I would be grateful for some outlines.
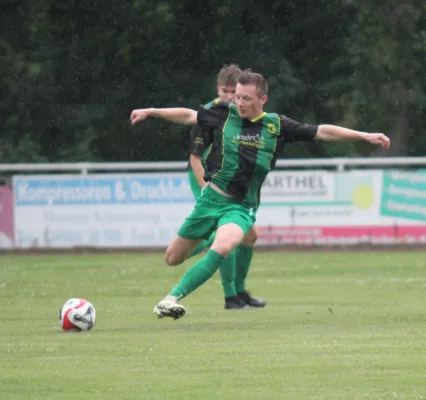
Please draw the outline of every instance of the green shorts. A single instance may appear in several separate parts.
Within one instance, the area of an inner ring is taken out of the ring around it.
[[[198,199],[198,197],[200,197],[202,190],[195,176],[195,174],[191,168],[188,172],[189,181],[192,193],[193,193],[195,198]]]
[[[245,207],[233,199],[224,196],[214,190],[209,185],[205,187],[197,201],[194,209],[184,222],[178,231],[178,235],[183,238],[195,240],[200,239],[207,239],[220,226],[230,223],[236,224],[247,234],[255,223],[256,217],[256,210]]]

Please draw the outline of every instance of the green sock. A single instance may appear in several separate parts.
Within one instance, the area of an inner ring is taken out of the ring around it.
[[[221,280],[224,292],[224,297],[229,297],[236,296],[237,294],[235,283],[236,275],[236,253],[234,249],[221,264],[219,268],[220,270]]]
[[[173,289],[170,293],[170,295],[180,298],[184,297],[188,295],[212,277],[217,270],[225,258],[215,251],[210,249],[205,256],[195,263],[183,276],[181,280]]]
[[[236,277],[235,284],[237,292],[240,293],[245,292],[246,290],[245,284],[248,273],[250,267],[253,254],[253,248],[240,245],[236,250]]]
[[[215,236],[215,231],[209,238],[200,242],[194,249],[191,254],[188,258],[190,258],[198,254],[211,246],[214,240]]]

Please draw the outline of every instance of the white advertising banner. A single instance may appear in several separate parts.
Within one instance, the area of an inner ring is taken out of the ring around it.
[[[79,246],[114,247],[165,247],[175,235],[185,218],[192,211],[195,201],[191,191],[186,173],[153,173],[149,174],[131,174],[18,176],[14,177],[14,242],[17,247],[42,247],[59,248]],[[408,172],[398,171],[365,170],[344,172],[310,171],[276,171],[269,174],[261,190],[261,205],[258,211],[256,224],[259,232],[258,244],[267,245],[293,243],[316,244],[393,243],[426,243],[426,170]]]
[[[15,176],[13,182],[14,191],[15,233],[15,243],[17,247],[42,247],[61,248],[78,246],[117,247],[136,247],[140,246],[153,247],[164,247],[172,240],[184,219],[193,208],[194,200],[186,173],[156,173],[152,174],[117,175],[111,174],[82,176],[71,175]]]
[[[260,233],[259,243],[267,244],[280,243],[358,243],[362,242],[391,243],[395,242],[426,243],[426,169],[413,172],[370,170],[342,172],[310,171],[273,172],[268,175],[261,192],[261,206],[257,214],[257,223]]]

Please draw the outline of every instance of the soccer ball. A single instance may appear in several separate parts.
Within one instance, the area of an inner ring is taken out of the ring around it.
[[[91,303],[86,300],[79,298],[73,298],[68,300],[67,300],[63,306],[59,311],[59,318],[61,327],[65,331],[90,331],[95,324],[96,320],[96,311],[94,307]]]

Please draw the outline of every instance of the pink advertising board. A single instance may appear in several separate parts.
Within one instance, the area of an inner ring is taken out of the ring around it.
[[[13,247],[14,232],[13,193],[12,188],[8,186],[0,186],[0,248],[8,248]]]

